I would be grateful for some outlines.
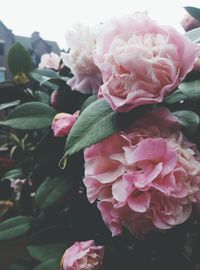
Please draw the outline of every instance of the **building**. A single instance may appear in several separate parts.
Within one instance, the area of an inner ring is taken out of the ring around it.
[[[8,80],[12,79],[12,75],[10,73],[8,69],[7,60],[8,53],[11,47],[17,42],[21,43],[29,52],[32,57],[34,65],[37,66],[39,62],[41,57],[43,54],[53,52],[59,54],[60,50],[56,42],[52,41],[45,40],[40,37],[39,32],[35,32],[29,37],[19,36],[15,35],[12,31],[5,26],[1,20],[0,22],[0,81]]]

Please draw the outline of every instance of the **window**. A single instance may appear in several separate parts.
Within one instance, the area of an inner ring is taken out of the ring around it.
[[[0,68],[0,82],[5,81],[5,68],[1,67]]]
[[[0,40],[0,55],[4,55],[4,46],[5,42],[2,40]]]

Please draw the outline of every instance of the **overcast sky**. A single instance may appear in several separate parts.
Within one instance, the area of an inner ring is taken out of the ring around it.
[[[71,28],[74,23],[79,22],[83,22],[87,24],[97,24],[113,16],[124,14],[136,11],[142,11],[147,10],[150,16],[162,24],[172,25],[182,32],[180,21],[184,13],[183,7],[188,5],[198,7],[200,7],[200,0],[152,0],[55,0],[57,1],[49,0],[36,0],[32,1],[28,0],[0,0],[0,18],[7,27],[13,30],[14,33],[18,35],[30,36],[33,31],[39,31],[42,38],[57,41],[61,48],[66,48],[65,35],[66,31]]]

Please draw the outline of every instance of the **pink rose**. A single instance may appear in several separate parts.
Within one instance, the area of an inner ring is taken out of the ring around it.
[[[102,268],[102,263],[104,252],[104,247],[102,246],[96,246],[93,240],[88,240],[90,241],[79,242],[75,242],[71,247],[66,250],[63,256],[61,263],[61,269],[64,270],[101,270]]]
[[[165,108],[160,108],[147,113],[136,122],[125,132],[119,132],[88,148],[84,151],[85,165],[85,176],[84,183],[87,189],[87,194],[88,200],[92,203],[96,200],[103,219],[114,235],[120,234],[122,230],[122,226],[125,226],[130,232],[138,237],[142,237],[149,231],[155,229],[168,229],[182,223],[189,218],[192,208],[192,203],[196,202],[196,196],[199,191],[200,177],[200,163],[196,158],[195,146],[186,140],[181,132],[176,118]]]
[[[96,43],[96,32],[88,27],[80,24],[76,24],[73,31],[68,31],[66,35],[67,43],[70,49],[69,53],[62,53],[62,59],[64,64],[71,69],[72,74],[73,73],[74,77],[68,80],[67,84],[74,90],[79,91],[83,93],[95,93],[99,91],[99,87],[102,83],[102,79],[101,72],[95,64],[93,58],[93,51],[95,47]]]
[[[181,22],[182,27],[183,27],[186,32],[196,28],[200,27],[200,22],[193,17],[188,13],[185,13],[185,14]]]
[[[172,28],[167,26],[159,26],[156,22],[152,20],[144,13],[135,13],[118,18],[114,18],[103,25],[102,29],[97,38],[96,50],[94,56],[95,63],[99,68],[102,73],[103,80],[103,84],[100,88],[100,96],[104,96],[111,106],[113,110],[122,111],[127,111],[144,104],[159,103],[163,101],[164,97],[175,89],[185,77],[188,72],[192,70],[194,63],[199,51],[199,47],[191,42],[188,38],[180,34]]]
[[[52,69],[57,70],[59,69],[61,59],[59,55],[58,55],[53,52],[45,54],[44,53],[41,57],[41,60],[38,67],[41,69],[44,68]]]
[[[76,113],[72,115],[67,113],[58,113],[54,118],[52,123],[52,127],[54,134],[54,136],[59,137],[63,137],[67,135],[70,131],[72,127],[76,121],[77,118],[79,114],[79,111],[76,112]]]

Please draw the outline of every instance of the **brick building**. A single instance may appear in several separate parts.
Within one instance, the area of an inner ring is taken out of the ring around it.
[[[40,37],[39,32],[36,32],[32,33],[31,37],[17,36],[0,21],[0,81],[9,80],[13,77],[12,76],[9,71],[8,69],[7,62],[7,56],[10,48],[17,42],[19,42],[28,50],[32,57],[34,65],[37,66],[39,62],[41,57],[44,53],[48,53],[53,52],[59,54],[60,50],[56,42],[52,41],[45,40]]]

